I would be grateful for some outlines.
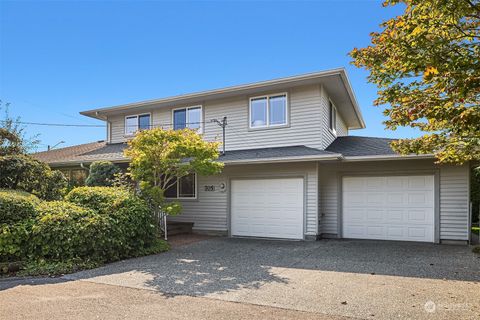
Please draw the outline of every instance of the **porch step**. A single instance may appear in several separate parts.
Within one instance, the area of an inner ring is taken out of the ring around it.
[[[191,234],[194,223],[186,222],[167,222],[167,231],[169,236],[173,235],[184,234]]]

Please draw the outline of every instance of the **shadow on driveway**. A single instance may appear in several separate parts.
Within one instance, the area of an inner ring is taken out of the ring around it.
[[[98,282],[153,290],[162,292],[168,296],[183,295],[201,296],[227,292],[245,288],[257,288],[270,283],[281,283],[288,284],[288,278],[281,275],[278,268],[286,268],[353,273],[399,276],[406,277],[480,282],[480,260],[478,255],[473,254],[468,246],[455,246],[398,242],[338,240],[325,240],[314,242],[275,241],[246,239],[215,238],[177,248],[167,253],[117,262],[97,269],[89,270],[64,277],[71,280],[82,279]]]

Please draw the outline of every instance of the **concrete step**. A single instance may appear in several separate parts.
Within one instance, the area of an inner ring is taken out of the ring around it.
[[[194,224],[189,222],[167,222],[167,230],[169,237],[170,235],[185,234],[190,234],[192,233],[192,229]]]

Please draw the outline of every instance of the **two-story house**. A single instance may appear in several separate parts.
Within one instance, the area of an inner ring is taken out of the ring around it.
[[[125,165],[129,161],[123,155],[127,140],[139,130],[160,127],[167,129],[194,128],[208,140],[225,140],[225,153],[219,157],[226,164],[222,174],[208,177],[193,175],[180,179],[177,185],[167,191],[168,197],[181,200],[184,210],[180,216],[170,218],[176,221],[193,222],[195,231],[225,234],[231,236],[300,239],[316,239],[324,237],[440,242],[469,240],[469,166],[436,165],[432,155],[399,156],[390,149],[390,139],[350,136],[350,131],[365,128],[365,124],[354,94],[344,68],[165,98],[85,111],[80,114],[106,122],[106,140],[87,144],[38,153],[36,157],[49,163],[52,167],[67,170],[72,176],[81,175],[92,161],[106,160]],[[226,116],[225,138],[220,124]]]

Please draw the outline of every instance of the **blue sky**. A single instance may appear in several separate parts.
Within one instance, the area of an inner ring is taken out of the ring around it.
[[[261,1],[228,2],[98,1],[64,1],[0,2],[0,100],[11,103],[12,114],[21,116],[23,121],[34,122],[81,124],[103,124],[99,121],[81,116],[78,111],[263,80],[340,67],[346,67],[366,121],[367,129],[351,131],[356,135],[396,137],[410,137],[419,135],[416,131],[407,128],[394,131],[384,131],[382,109],[371,106],[377,91],[375,86],[366,82],[367,72],[353,67],[347,54],[353,48],[369,45],[369,32],[377,30],[380,22],[401,13],[401,7],[383,8],[380,1],[333,1],[283,2]],[[104,128],[72,128],[28,126],[28,134],[39,133],[42,143],[39,150],[63,140],[69,145],[105,139]]]

